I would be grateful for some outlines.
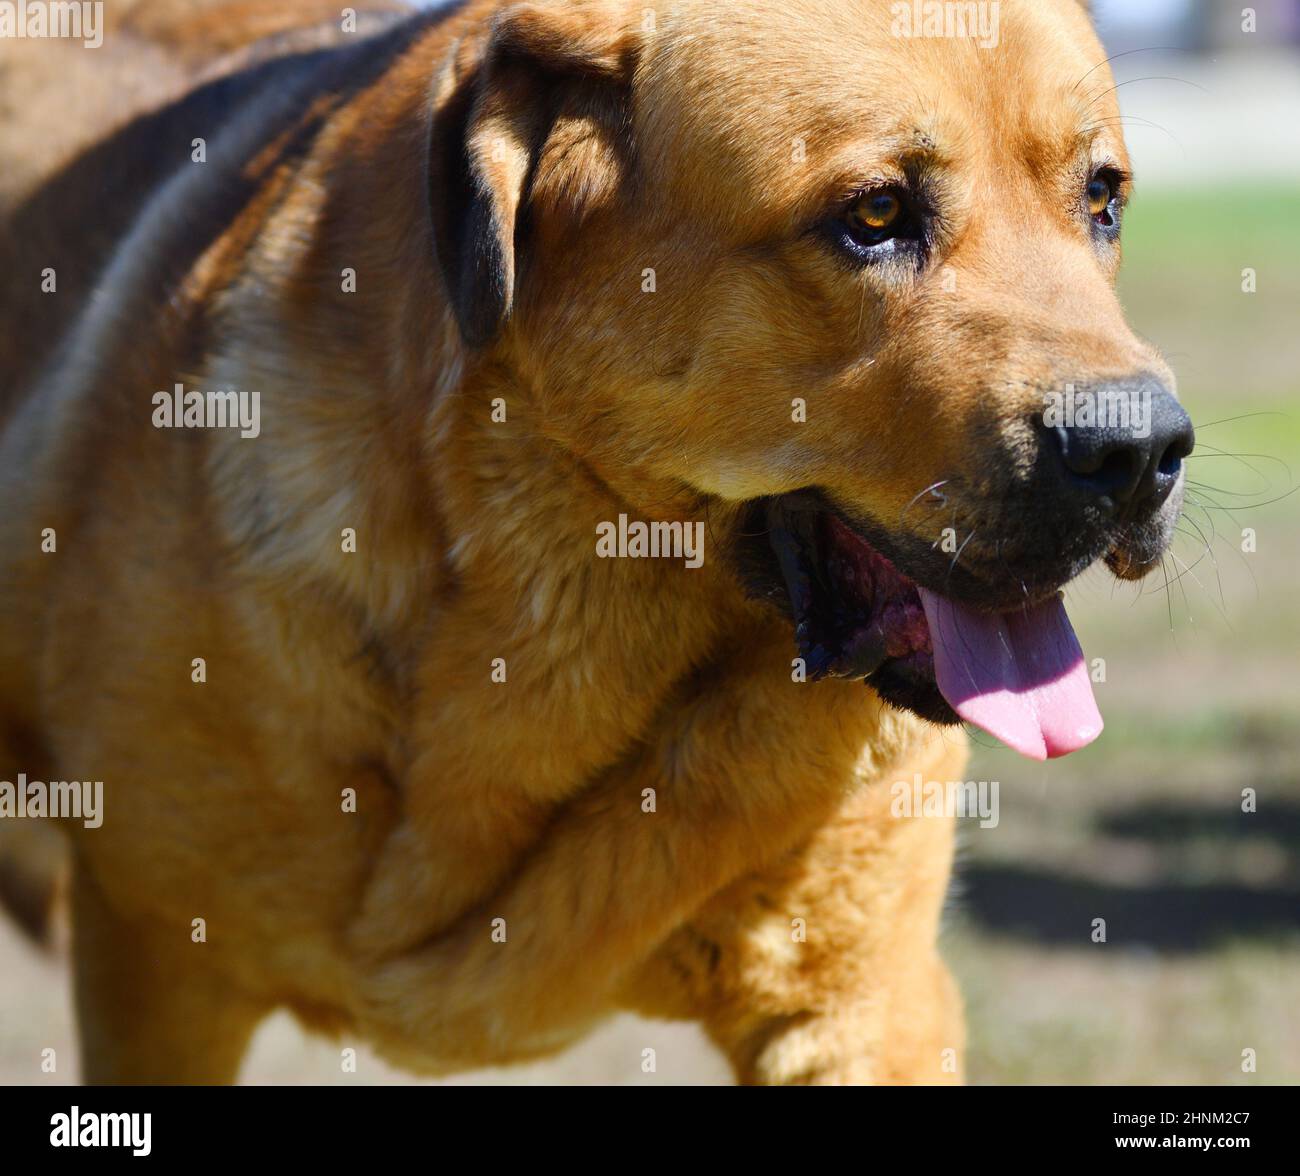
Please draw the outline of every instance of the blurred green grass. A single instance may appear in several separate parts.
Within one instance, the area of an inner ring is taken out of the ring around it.
[[[1117,585],[1104,573],[1091,572],[1069,590],[1070,610],[1087,656],[1105,661],[1105,680],[1095,687],[1108,729],[1094,746],[1055,764],[1035,766],[982,739],[977,740],[971,776],[999,780],[1002,818],[997,829],[965,829],[958,891],[946,945],[969,1002],[971,1080],[996,1083],[1300,1083],[1300,736],[1300,592],[1300,496],[1292,494],[1300,458],[1300,188],[1254,191],[1164,193],[1135,200],[1127,215],[1121,296],[1133,327],[1163,349],[1178,374],[1180,395],[1199,427],[1186,518],[1167,568],[1139,586]],[[1242,1049],[1258,1050],[1258,1072],[1242,1073]],[[1091,942],[1092,919],[1107,919],[1107,943]],[[1242,269],[1256,269],[1257,293],[1242,293]],[[1255,789],[1258,812],[1242,813],[1242,789]],[[1255,551],[1243,550],[1243,528],[1255,529]]]

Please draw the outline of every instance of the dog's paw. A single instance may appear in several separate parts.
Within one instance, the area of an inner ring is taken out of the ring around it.
[[[508,1064],[546,1056],[575,1042],[609,1011],[609,1002],[586,992],[583,975],[572,959],[563,973],[554,972],[523,937],[519,943],[499,939],[488,924],[473,923],[397,958],[360,963],[352,973],[351,1007],[358,1024],[380,1055],[393,1064],[422,1073]]]
[[[390,836],[368,883],[359,908],[346,933],[348,947],[363,958],[375,960],[397,955],[428,939],[439,930],[440,901],[439,872],[428,849],[409,828],[400,827]]]
[[[495,859],[477,852],[453,838],[434,843],[412,825],[403,825],[394,830],[384,846],[346,937],[350,949],[366,958],[380,959],[406,953],[451,930],[498,882]]]
[[[488,1029],[458,973],[457,964],[433,943],[391,958],[352,958],[348,1002],[356,1026],[377,1053],[391,1064],[420,1074],[475,1065],[482,1053]]]

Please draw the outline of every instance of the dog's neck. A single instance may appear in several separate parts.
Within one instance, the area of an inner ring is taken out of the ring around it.
[[[263,431],[257,442],[215,437],[212,468],[224,487],[223,518],[235,549],[252,554],[253,572],[342,605],[370,644],[386,649],[399,677],[417,673],[422,647],[458,596],[511,601],[515,616],[484,618],[484,656],[496,657],[488,630],[494,625],[535,642],[537,655],[556,665],[582,658],[605,690],[655,699],[736,644],[738,630],[783,622],[747,599],[727,555],[740,515],[616,454],[600,451],[593,431],[550,410],[507,333],[496,347],[476,352],[464,345],[451,314],[426,231],[427,199],[410,149],[427,101],[427,75],[416,84],[393,83],[348,114],[350,119],[394,124],[358,139],[344,127],[330,128],[255,239],[242,282],[224,298],[222,339],[208,378],[219,386],[261,388]],[[674,557],[602,558],[596,550],[601,528],[623,522],[704,524],[700,567]],[[553,649],[552,632],[581,637],[582,648]],[[330,203],[325,173],[352,198]],[[312,471],[334,471],[326,492]],[[276,267],[276,282],[255,280],[265,267]],[[355,552],[343,549],[348,529],[355,535]]]

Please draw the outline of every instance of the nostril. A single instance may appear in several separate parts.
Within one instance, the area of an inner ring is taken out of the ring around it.
[[[1173,437],[1166,444],[1161,454],[1157,469],[1161,476],[1174,476],[1180,471],[1183,459],[1190,455],[1193,450],[1195,441],[1194,433],[1190,421],[1180,407],[1179,412],[1181,420],[1176,422],[1176,430]]]
[[[1139,463],[1138,455],[1132,449],[1117,449],[1107,454],[1092,478],[1105,487],[1111,488],[1123,486],[1132,480]]]
[[[1164,502],[1175,486],[1180,475],[1183,461],[1193,450],[1195,439],[1190,419],[1171,397],[1163,407],[1164,436],[1155,438],[1159,455],[1150,484],[1148,496],[1154,506]]]
[[[1163,454],[1158,464],[1157,469],[1158,474],[1163,477],[1174,477],[1180,472],[1182,463],[1182,456],[1174,446],[1170,446]]]

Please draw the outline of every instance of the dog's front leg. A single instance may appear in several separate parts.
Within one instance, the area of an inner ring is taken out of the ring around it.
[[[965,741],[957,731],[937,734],[926,750],[861,786],[810,838],[776,862],[737,881],[676,932],[623,990],[624,1004],[649,1015],[700,1020],[731,1061],[739,1080],[748,1084],[819,1084],[948,1083],[960,1081],[964,1035],[960,997],[934,942],[951,867],[953,817],[894,812],[894,781],[959,779],[965,763]]]
[[[619,982],[707,899],[741,875],[802,841],[834,810],[863,747],[869,744],[894,759],[899,742],[915,736],[915,724],[887,711],[861,684],[835,681],[813,684],[791,682],[788,637],[762,633],[737,647],[746,651],[670,718],[631,764],[608,775],[569,805],[510,881],[442,938],[389,962],[357,965],[356,1006],[362,1024],[386,1055],[420,1070],[506,1061],[555,1047],[612,1004]]]
[[[673,653],[652,656],[617,645],[590,652],[601,672],[574,672],[534,629],[519,626],[511,593],[467,592],[454,615],[443,616],[429,647],[422,651],[417,710],[409,740],[413,759],[396,773],[401,796],[400,812],[375,863],[348,931],[348,949],[370,961],[398,957],[448,931],[503,885],[570,802],[624,760],[642,732],[655,730],[690,665],[690,652],[708,644],[712,625],[698,620],[703,604],[673,634]],[[603,578],[587,590],[621,610],[608,625],[613,634],[646,623],[637,611],[642,594],[621,561],[600,561]],[[569,559],[589,561],[590,528],[570,537]],[[509,685],[488,674],[488,665],[509,663]],[[792,692],[787,659],[778,684]]]

